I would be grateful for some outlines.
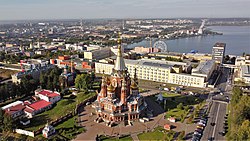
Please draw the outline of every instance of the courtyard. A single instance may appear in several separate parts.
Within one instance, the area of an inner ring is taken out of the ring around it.
[[[78,124],[86,129],[86,132],[82,133],[77,136],[75,140],[95,140],[96,136],[105,135],[110,137],[114,137],[130,135],[131,136],[133,140],[139,140],[138,135],[143,136],[144,133],[154,131],[154,129],[158,127],[162,127],[166,124],[171,124],[174,128],[172,129],[176,132],[180,132],[184,130],[186,134],[193,132],[195,130],[196,126],[195,124],[187,124],[178,122],[174,123],[172,123],[169,121],[165,119],[165,113],[161,106],[153,100],[150,98],[146,98],[146,100],[149,106],[149,108],[153,110],[153,115],[154,115],[150,120],[150,121],[142,123],[142,122],[137,121],[133,122],[133,126],[126,126],[123,124],[119,124],[113,127],[110,127],[106,126],[104,122],[98,123],[94,122],[95,118],[96,120],[96,115],[92,113],[94,113],[93,109],[90,104],[81,108],[83,108],[81,113],[79,114],[78,119]]]

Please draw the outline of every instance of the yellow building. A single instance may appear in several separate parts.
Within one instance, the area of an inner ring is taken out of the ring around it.
[[[133,76],[135,72],[135,67],[138,79],[142,79],[147,80],[159,82],[176,84],[185,86],[200,87],[206,87],[207,85],[206,81],[207,81],[208,76],[210,76],[210,72],[212,72],[214,68],[213,65],[214,61],[210,63],[205,63],[205,64],[210,64],[209,66],[213,66],[208,70],[207,69],[211,67],[206,66],[204,67],[204,62],[203,64],[201,64],[202,67],[198,67],[199,69],[197,70],[204,72],[203,68],[209,72],[206,72],[207,76],[202,76],[196,75],[197,71],[196,69],[194,73],[195,74],[189,74],[185,72],[189,69],[189,67],[186,63],[180,62],[165,61],[159,60],[146,59],[134,60],[124,59],[126,67],[130,75]],[[113,67],[114,69],[114,64],[110,64],[106,61],[105,61],[100,60],[100,61],[95,63],[95,72],[98,73],[102,73],[109,74],[109,76],[112,72]]]
[[[184,55],[185,58],[197,60],[201,61],[202,60],[211,60],[212,59],[212,55],[210,54],[195,53],[188,53]]]
[[[169,78],[169,79],[168,83],[176,84],[185,86],[200,87],[206,87],[205,77],[200,76],[196,76],[188,74],[180,73],[170,73]]]

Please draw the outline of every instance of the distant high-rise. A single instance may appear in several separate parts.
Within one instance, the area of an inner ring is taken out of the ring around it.
[[[216,43],[213,48],[212,51],[212,59],[216,61],[218,63],[223,63],[223,59],[225,54],[226,43]]]

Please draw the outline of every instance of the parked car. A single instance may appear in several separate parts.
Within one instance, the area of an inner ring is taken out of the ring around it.
[[[198,125],[205,127],[206,125],[204,123],[200,122],[199,121]]]
[[[198,128],[194,131],[201,133],[203,132],[203,130],[199,128]]]
[[[214,139],[214,137],[210,137],[209,136],[208,141],[213,141]]]
[[[205,127],[199,125],[196,127],[203,130],[204,128]]]
[[[195,130],[194,135],[202,136],[202,134],[196,131]]]
[[[197,138],[200,139],[201,137],[201,133],[200,135],[198,134],[193,134],[193,138]]]
[[[190,140],[193,141],[199,141],[200,139],[200,138],[195,136]]]
[[[200,120],[199,123],[207,124],[205,123],[208,123],[204,120]]]

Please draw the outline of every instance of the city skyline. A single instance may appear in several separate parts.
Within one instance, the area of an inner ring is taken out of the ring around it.
[[[54,1],[45,0],[41,1],[23,0],[21,2],[17,0],[8,1],[0,0],[0,20],[24,20],[47,19],[89,19],[112,18],[185,18],[189,17],[198,18],[204,17],[205,18],[220,18],[243,17],[249,17],[248,13],[250,13],[250,1],[246,0],[241,0],[237,1],[233,0],[218,0],[220,1],[212,0],[205,1],[195,0],[177,0],[173,1],[159,0],[153,2],[150,0],[139,0],[135,1],[129,0],[124,1],[106,0],[73,0],[69,1],[63,0],[52,0]]]

